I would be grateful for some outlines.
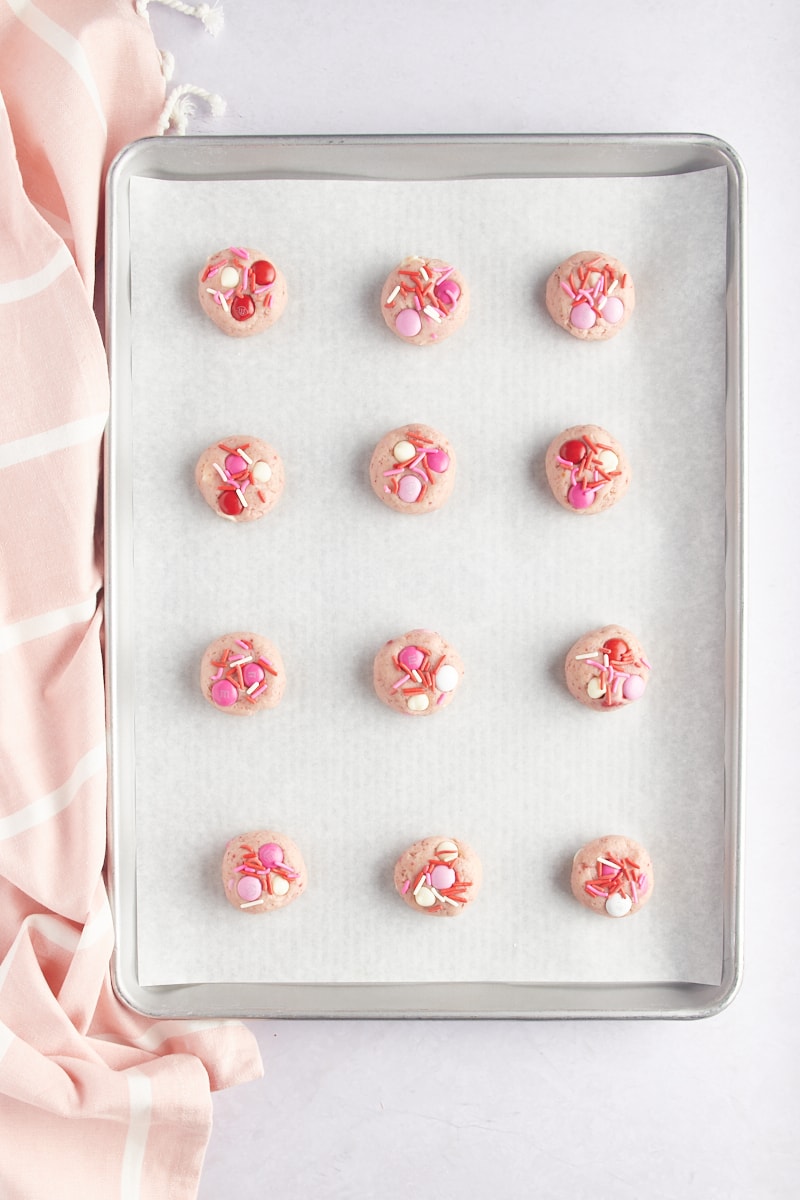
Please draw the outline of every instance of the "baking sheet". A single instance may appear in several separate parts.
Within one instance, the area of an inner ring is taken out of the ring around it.
[[[135,717],[138,971],[142,986],[199,982],[668,981],[720,982],[723,922],[726,176],[723,168],[683,175],[629,179],[498,179],[419,182],[315,180],[130,181],[132,339]],[[290,305],[282,321],[262,337],[235,342],[214,331],[194,303],[195,269],[213,249],[240,242],[258,246],[279,262],[289,281]],[[637,283],[637,311],[624,333],[607,345],[582,345],[552,326],[540,300],[551,267],[578,247],[606,250],[625,261]],[[464,330],[439,347],[423,351],[390,337],[375,307],[382,278],[407,253],[429,253],[453,260],[472,285],[472,312]],[[413,521],[393,514],[373,497],[365,473],[373,445],[387,429],[414,419],[440,427],[460,457],[458,486],[446,510]],[[437,629],[458,648],[468,668],[462,695],[433,721],[405,721],[378,703],[370,683],[372,654],[385,639],[420,625]],[[192,463],[205,444],[237,431],[266,437],[285,458],[288,483],[278,509],[251,528],[220,522],[193,492]],[[541,454],[558,430],[583,420],[605,424],[628,450],[635,475],[627,498],[597,521],[563,513],[546,491]],[[220,901],[217,866],[227,837],[261,825],[281,829],[301,844],[312,878],[303,901],[260,922],[243,918]],[[241,722],[214,711],[199,695],[195,669],[207,641],[234,628],[261,631],[280,645],[290,680],[277,711]],[[468,839],[481,854],[487,883],[480,901],[457,921],[417,921],[391,892],[391,863],[408,842],[435,833]],[[569,644],[583,631],[616,620],[637,632],[655,669],[643,703],[604,717],[576,705],[563,686],[559,668]],[[567,885],[569,861],[578,845],[605,832],[626,832],[647,845],[656,864],[657,895],[636,921],[600,921],[574,904]]]

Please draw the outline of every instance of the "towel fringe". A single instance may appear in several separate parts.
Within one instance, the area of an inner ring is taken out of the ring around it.
[[[195,107],[191,100],[194,96],[207,102],[211,115],[218,116],[225,112],[226,104],[223,98],[190,84],[176,86],[168,95],[158,123],[157,132],[160,136],[171,129],[178,135],[185,135],[188,121],[195,114]]]
[[[150,3],[159,3],[190,17],[200,20],[206,29],[212,36],[216,36],[222,29],[224,21],[224,10],[216,2],[212,5],[205,3],[197,5],[188,5],[179,0],[136,0],[136,11],[140,16],[148,17],[147,9]]]

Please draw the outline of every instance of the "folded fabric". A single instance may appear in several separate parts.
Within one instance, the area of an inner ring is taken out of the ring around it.
[[[113,932],[104,882],[106,778],[102,644],[101,454],[108,399],[107,362],[92,305],[105,173],[116,152],[130,140],[156,132],[166,89],[148,22],[136,12],[134,0],[0,0],[0,504],[2,508],[0,551],[0,1193],[4,1200],[194,1197],[211,1125],[211,1091],[261,1074],[257,1043],[238,1022],[154,1022],[130,1012],[115,997],[108,978]]]

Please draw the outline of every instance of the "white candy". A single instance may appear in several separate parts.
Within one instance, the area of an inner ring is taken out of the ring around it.
[[[237,287],[239,282],[239,271],[235,268],[231,266],[226,266],[221,272],[219,278],[219,284],[223,289],[228,290]]]
[[[282,876],[273,873],[271,880],[272,893],[277,896],[282,896],[287,894],[290,886],[289,881]]]
[[[606,689],[600,675],[595,675],[589,680],[586,691],[591,699],[598,699],[603,697],[606,693]]]
[[[417,452],[415,447],[409,441],[403,440],[395,445],[392,452],[395,460],[399,463],[404,463],[414,458]]]
[[[427,695],[423,693],[418,693],[407,698],[407,708],[412,712],[424,712],[429,706],[429,699]]]
[[[613,917],[623,917],[628,914],[632,906],[632,900],[627,896],[617,892],[609,896],[605,903],[605,907],[608,914]]]
[[[436,902],[436,898],[432,890],[428,886],[423,886],[415,893],[415,900],[418,905],[424,908],[433,906]]]
[[[603,471],[609,473],[617,469],[619,462],[618,456],[612,451],[607,449],[599,452],[596,457]]]
[[[253,465],[251,469],[251,477],[254,483],[267,483],[271,478],[272,474],[272,470],[268,463],[262,460],[258,460]]]
[[[435,678],[435,685],[437,690],[441,692],[450,692],[455,689],[459,681],[458,671],[451,665],[447,664],[443,664],[436,673]]]
[[[451,862],[458,858],[459,853],[457,845],[453,841],[445,840],[437,845],[434,852],[438,858],[445,862]]]

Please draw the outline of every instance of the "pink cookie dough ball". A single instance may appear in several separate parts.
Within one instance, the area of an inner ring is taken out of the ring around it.
[[[221,874],[224,895],[229,904],[237,910],[250,914],[261,914],[288,906],[303,893],[307,885],[307,870],[301,854],[295,843],[283,834],[264,829],[242,834],[228,842],[223,856]]]
[[[275,644],[257,633],[229,633],[217,639],[206,648],[200,663],[200,688],[205,699],[221,712],[245,716],[276,707],[282,699],[286,684],[286,673],[281,655]]]
[[[394,885],[397,892],[408,906],[415,911],[429,916],[444,917],[457,916],[477,898],[482,882],[482,867],[477,854],[465,842],[447,837],[428,837],[417,842],[406,850],[397,861],[394,868]]]
[[[582,905],[603,916],[617,918],[633,915],[648,903],[653,893],[654,883],[653,865],[648,853],[637,841],[621,835],[608,835],[596,839],[581,848],[574,856],[571,872],[570,883],[573,894]]]
[[[618,259],[599,251],[576,252],[554,269],[547,282],[545,299],[547,310],[555,323],[574,337],[586,341],[606,341],[617,335],[629,320],[635,305],[635,293],[632,279],[626,268]]]
[[[268,443],[251,435],[230,435],[222,438],[204,450],[198,459],[195,468],[195,481],[202,497],[213,511],[222,518],[235,523],[248,523],[260,519],[276,505],[284,489],[285,473],[283,462],[276,450]]]
[[[380,300],[382,316],[389,329],[400,339],[418,345],[433,345],[451,336],[467,319],[469,308],[469,289],[461,274],[450,264],[440,259],[415,256],[403,260],[389,275],[382,288]]]
[[[417,629],[389,641],[379,651],[374,660],[373,679],[376,694],[388,706],[398,712],[415,717],[434,715],[450,704],[463,679],[464,669],[460,656],[439,634],[429,630]]]
[[[247,337],[264,331],[272,326],[284,312],[287,301],[287,284],[282,272],[265,254],[254,248],[238,246],[221,250],[210,256],[198,275],[198,297],[202,309],[218,328],[231,337]]]
[[[436,511],[446,503],[455,487],[456,461],[452,445],[446,437],[430,426],[417,423],[402,426],[392,430],[379,441],[372,455],[369,471],[371,485],[376,495],[388,507],[397,512],[412,515]]]
[[[618,625],[609,625],[583,635],[570,647],[565,660],[565,676],[568,690],[581,704],[600,712],[614,711],[638,700],[645,694],[651,667],[641,644],[632,632]]]
[[[627,491],[631,478],[630,464],[621,445],[608,431],[596,425],[575,425],[563,431],[551,443],[546,452],[545,465],[546,477],[555,498],[562,507],[571,512],[583,515],[596,515],[612,507]]]

